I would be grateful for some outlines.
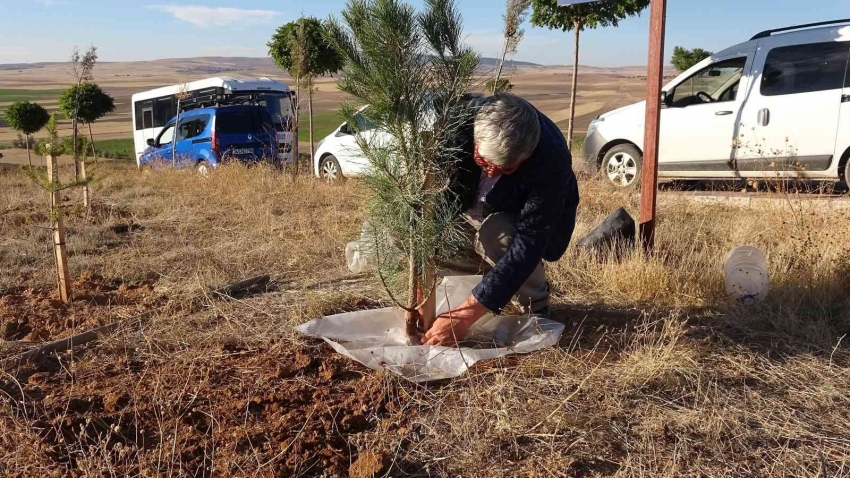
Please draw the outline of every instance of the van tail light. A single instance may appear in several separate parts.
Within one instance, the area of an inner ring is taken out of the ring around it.
[[[220,153],[220,146],[218,134],[214,131],[213,132],[211,137],[212,149],[215,153]]]

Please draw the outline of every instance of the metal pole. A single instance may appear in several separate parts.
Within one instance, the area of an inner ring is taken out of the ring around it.
[[[666,0],[653,0],[651,5],[650,34],[647,79],[647,92],[644,147],[640,215],[640,235],[641,243],[647,252],[652,252],[654,247],[656,219],[656,203],[658,168],[658,156],[661,98],[661,91],[663,76],[664,46],[666,17]]]

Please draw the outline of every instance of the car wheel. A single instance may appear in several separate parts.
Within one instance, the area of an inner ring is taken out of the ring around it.
[[[196,170],[201,177],[207,178],[209,177],[212,169],[208,162],[202,160],[198,162],[196,166]]]
[[[602,164],[602,171],[606,178],[613,184],[618,187],[625,188],[632,187],[639,184],[640,180],[642,165],[642,156],[639,150],[632,145],[627,144],[623,144],[612,147],[604,157]]]
[[[850,189],[850,159],[848,159],[845,164],[843,170],[843,174],[840,178],[843,182],[845,186],[849,191]]]
[[[335,182],[344,179],[337,159],[332,155],[328,155],[321,160],[319,169],[320,177],[328,182]]]

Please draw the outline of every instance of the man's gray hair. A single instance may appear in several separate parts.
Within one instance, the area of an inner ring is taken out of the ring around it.
[[[531,156],[539,143],[541,132],[541,128],[537,110],[529,103],[520,97],[510,94],[499,94],[488,99],[480,108],[476,115],[474,123],[474,139],[481,157],[496,165],[509,167],[520,164]]]

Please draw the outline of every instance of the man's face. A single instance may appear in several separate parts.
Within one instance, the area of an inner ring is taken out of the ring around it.
[[[512,175],[520,167],[521,163],[517,163],[509,167],[497,165],[480,155],[477,143],[474,147],[474,160],[485,172],[490,178],[502,175]]]

